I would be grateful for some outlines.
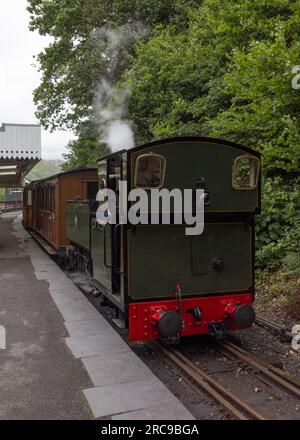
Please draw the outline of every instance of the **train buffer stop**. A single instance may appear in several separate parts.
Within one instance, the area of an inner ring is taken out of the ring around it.
[[[141,419],[152,420],[167,419],[192,420],[193,416],[139,358],[71,281],[38,245],[24,229],[20,213],[3,213],[0,220],[0,327],[6,331],[5,349],[0,349],[0,385],[1,389],[0,410],[0,419],[90,419],[133,420]]]

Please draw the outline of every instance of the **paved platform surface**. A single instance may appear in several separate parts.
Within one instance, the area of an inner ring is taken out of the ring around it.
[[[91,381],[80,360],[76,359],[68,350],[65,343],[65,338],[68,334],[61,316],[49,293],[49,287],[46,281],[38,280],[34,272],[32,261],[38,261],[46,267],[55,269],[55,265],[27,236],[20,223],[13,225],[14,215],[2,215],[0,219],[0,324],[6,328],[7,350],[0,350],[0,419],[89,419],[94,417],[80,390],[91,386]]]
[[[22,227],[20,216],[6,214],[0,218],[0,325],[5,326],[7,334],[7,350],[0,350],[0,419],[80,419],[103,418],[115,420],[163,420],[194,420],[192,415],[138,357],[65,275],[38,246]]]

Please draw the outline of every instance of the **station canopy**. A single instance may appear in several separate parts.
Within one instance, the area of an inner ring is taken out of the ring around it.
[[[22,187],[26,175],[41,159],[41,125],[13,124],[7,124],[5,123],[0,126],[0,187],[15,188]]]

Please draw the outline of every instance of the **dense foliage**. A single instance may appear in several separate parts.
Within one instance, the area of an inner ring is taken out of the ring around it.
[[[95,89],[101,75],[110,75],[111,58],[101,56],[107,45],[107,30],[122,26],[124,31],[129,33],[131,23],[140,22],[151,27],[157,24],[175,23],[181,28],[184,21],[184,5],[199,4],[200,0],[126,0],[28,0],[28,10],[31,16],[31,30],[37,30],[43,35],[50,35],[53,39],[52,43],[39,55],[37,60],[42,76],[41,84],[35,91],[34,97],[37,104],[37,115],[44,126],[53,129],[60,127],[69,127],[76,130],[81,121],[86,121],[90,116],[90,107],[93,102]],[[118,64],[112,79],[117,82],[127,65],[126,54],[132,50],[132,45],[127,43],[125,48],[117,46],[112,56],[118,59]],[[133,37],[129,43],[135,43]]]
[[[106,77],[114,86],[130,88],[131,96],[127,117],[133,121],[136,142],[172,135],[191,134],[207,134],[237,141],[258,149],[264,154],[264,170],[277,170],[298,171],[300,153],[299,120],[300,92],[291,88],[292,69],[300,60],[300,11],[297,0],[263,0],[257,3],[250,0],[191,0],[187,1],[179,0],[101,0],[28,0],[32,29],[52,37],[53,41],[38,57],[37,62],[42,74],[42,80],[34,95],[37,106],[37,116],[46,128],[70,127],[80,136],[80,143],[74,142],[70,145],[72,151],[69,157],[72,163],[90,162],[93,155],[90,146],[91,156],[84,152],[85,145],[98,144],[93,111],[95,96],[100,79]],[[142,25],[147,31],[141,32]]]
[[[179,29],[185,28],[187,21],[186,9],[190,6],[198,6],[202,0],[28,0],[28,9],[31,19],[30,29],[52,37],[52,42],[37,58],[37,65],[42,75],[41,85],[34,91],[34,99],[37,106],[36,115],[45,128],[53,130],[59,128],[71,128],[79,136],[79,141],[71,143],[70,147],[72,151],[67,157],[72,165],[77,162],[81,164],[84,156],[88,164],[91,160],[84,151],[85,146],[93,144],[97,147],[97,151],[102,153],[105,148],[97,143],[97,128],[93,122],[93,105],[97,88],[101,77],[107,77],[115,85],[129,65],[128,55],[134,52],[134,45],[137,39],[146,36],[150,37],[156,25],[166,25],[171,23]],[[114,45],[107,55],[107,46],[111,44],[110,37],[114,37]],[[86,123],[90,125],[89,134],[86,133]],[[150,32],[138,32],[142,27]],[[117,30],[117,35],[112,35],[113,30]]]
[[[263,189],[262,212],[258,219],[256,227],[257,237],[257,266],[261,269],[278,269],[283,260],[287,266],[296,267],[294,263],[298,255],[299,263],[299,273],[300,271],[300,254],[299,250],[300,236],[300,180],[286,183],[280,178],[271,179],[267,178],[264,184]]]
[[[249,0],[231,1],[206,0],[201,7],[190,13],[189,28],[184,32],[178,32],[172,25],[162,29],[147,43],[141,44],[125,79],[132,86],[132,96],[130,108],[130,116],[136,124],[137,141],[179,134],[207,134],[240,142],[259,150],[264,154],[264,170],[280,169],[298,171],[300,153],[299,120],[300,93],[291,87],[292,68],[300,60],[300,15],[297,1],[284,0],[255,2]]]
[[[180,0],[28,0],[31,17],[31,29],[52,37],[52,43],[38,56],[37,63],[42,74],[41,84],[34,93],[38,117],[46,128],[70,127],[78,134],[78,141],[70,142],[67,166],[90,165],[108,148],[99,142],[94,114],[95,96],[100,79],[106,78],[115,91],[127,90],[130,97],[125,112],[120,116],[132,121],[136,143],[163,137],[177,135],[209,135],[239,142],[258,150],[263,154],[264,185],[263,194],[263,210],[257,226],[258,247],[257,258],[259,269],[276,269],[283,264],[298,268],[300,231],[299,220],[299,204],[300,132],[300,90],[292,89],[291,82],[295,74],[292,68],[300,63],[300,10],[298,0]]]

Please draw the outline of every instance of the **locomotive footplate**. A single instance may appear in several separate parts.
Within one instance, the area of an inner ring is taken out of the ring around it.
[[[236,330],[242,327],[245,328],[251,326],[255,318],[255,313],[252,306],[253,300],[253,293],[247,293],[243,294],[238,294],[191,298],[179,300],[170,300],[147,302],[129,303],[129,341],[160,339],[211,333],[213,330],[222,329],[222,335],[229,330]],[[243,311],[243,319],[241,327],[241,311]],[[216,330],[215,335],[221,333]]]

